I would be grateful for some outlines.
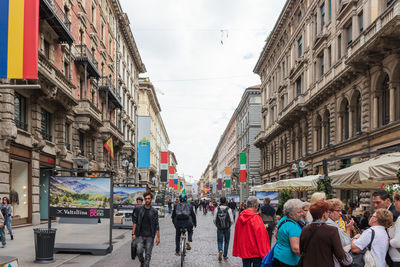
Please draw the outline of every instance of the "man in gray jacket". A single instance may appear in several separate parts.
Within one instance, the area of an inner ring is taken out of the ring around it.
[[[223,254],[224,260],[227,260],[227,256],[230,238],[230,228],[234,221],[231,209],[227,205],[227,201],[225,197],[221,197],[220,201],[220,205],[218,207],[216,212],[214,212],[214,217],[213,221],[217,228],[217,237],[218,249],[219,253],[218,256],[218,260],[221,261]],[[224,250],[222,247],[224,239]]]
[[[0,212],[0,237],[2,245],[2,247],[3,249],[6,245],[5,227],[5,219],[1,211]]]

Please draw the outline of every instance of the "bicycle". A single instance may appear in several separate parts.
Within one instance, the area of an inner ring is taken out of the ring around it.
[[[180,247],[181,263],[181,267],[183,267],[184,259],[184,258],[186,254],[186,232],[187,232],[186,228],[181,228],[180,233],[181,231],[180,242]]]

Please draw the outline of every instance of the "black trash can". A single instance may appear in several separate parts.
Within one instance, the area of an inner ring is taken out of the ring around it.
[[[35,228],[34,231],[35,253],[36,257],[35,262],[38,263],[49,263],[54,262],[54,249],[55,239],[56,229],[50,228],[51,229],[45,228]]]

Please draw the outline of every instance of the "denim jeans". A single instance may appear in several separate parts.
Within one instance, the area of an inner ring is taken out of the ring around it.
[[[254,258],[242,259],[243,265],[243,267],[261,267],[262,258],[260,257],[258,258]]]
[[[3,228],[0,227],[0,237],[2,245],[6,245],[6,240],[5,231],[5,227]]]
[[[227,257],[229,245],[230,237],[230,228],[229,228],[225,230],[217,230],[217,235],[218,251],[222,251],[223,249],[223,257]],[[225,241],[224,244],[224,250],[223,247],[223,240]]]
[[[142,262],[143,262],[145,267],[149,267],[150,265],[150,263],[152,251],[154,244],[154,238],[152,237],[146,237],[138,236],[137,239],[136,243],[137,247],[137,255],[141,263]],[[145,254],[145,256],[143,256],[143,251]]]
[[[12,236],[13,236],[11,225],[11,216],[8,216],[6,220],[5,219],[5,224],[7,227],[11,237]],[[5,229],[4,230],[5,232]]]

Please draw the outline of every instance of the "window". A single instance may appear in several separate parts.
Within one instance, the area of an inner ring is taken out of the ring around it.
[[[298,57],[301,57],[302,55],[302,35],[298,40]]]
[[[328,58],[327,66],[328,70],[331,66],[332,64],[332,57],[331,46],[329,46],[327,52],[328,52],[328,56],[327,60]]]
[[[93,140],[92,138],[91,147],[92,160],[95,160],[95,150],[96,152],[95,147],[96,143],[94,138]]]
[[[350,22],[350,25],[346,27],[347,43],[348,45],[352,43],[352,25]]]
[[[338,52],[337,50],[338,54],[338,60],[341,59],[342,55],[341,51],[342,49],[342,38],[340,34],[338,37],[337,46],[338,44]]]
[[[317,73],[318,72],[317,69],[317,62],[314,62],[314,81],[317,81],[318,78]]]
[[[363,32],[363,25],[364,27],[363,22],[363,12],[362,12],[358,15],[359,27],[360,33]]]
[[[321,150],[322,148],[322,120],[320,115],[318,115],[316,121],[316,130],[317,146],[317,150]]]
[[[302,18],[302,13],[300,10],[297,15],[297,19],[299,23],[300,22]]]
[[[315,28],[314,26],[315,36],[317,36],[318,32],[318,17],[317,12],[314,17],[314,24]]]
[[[64,74],[66,78],[69,78],[69,62],[66,60],[64,60],[63,68]]]
[[[14,98],[14,119],[16,126],[17,127],[26,131],[27,130],[26,109],[26,98],[21,95],[17,93],[15,93]]]
[[[91,10],[91,20],[92,24],[95,24],[95,6],[93,3]]]
[[[301,83],[301,77],[299,77],[296,81],[296,91],[298,97],[302,92]]]
[[[387,6],[389,6],[393,1],[394,0],[386,0]]]
[[[342,140],[347,140],[349,137],[349,104],[347,100],[348,99],[344,99],[341,105],[342,121]]]
[[[321,17],[321,30],[322,32],[325,24],[325,4],[324,4],[320,7]]]
[[[70,125],[69,123],[65,123],[65,145],[68,150],[70,150],[71,147],[70,142]]]
[[[81,155],[85,155],[85,144],[84,139],[85,141],[85,136],[83,132],[79,132],[79,147],[80,153]]]
[[[85,89],[84,86],[85,88],[84,82],[82,78],[80,78],[80,84],[79,82],[80,90],[80,98],[82,101],[85,97],[84,98],[85,93]]]
[[[319,75],[320,73],[319,77],[323,76],[324,74],[325,69],[324,68],[324,55],[323,50],[318,57],[318,59],[320,66],[320,71]]]
[[[286,68],[285,64],[285,61],[283,61],[282,64],[282,75],[284,79],[286,77],[285,66]]]
[[[330,143],[330,114],[328,110],[326,110],[325,113],[325,123],[326,121],[324,129],[325,133],[325,146],[329,145]]]
[[[44,139],[48,141],[52,141],[51,128],[51,114],[46,110],[42,108],[41,111],[41,134]]]
[[[357,96],[355,104],[355,132],[354,130],[353,135],[361,132],[361,97],[360,92]]]
[[[46,40],[44,40],[44,54],[46,58],[46,59],[50,59],[50,43]]]
[[[329,0],[328,5],[329,3],[329,21],[331,21],[332,17],[332,0]]]
[[[389,110],[390,104],[389,95],[389,83],[388,85],[389,80],[389,76],[387,75],[386,75],[383,81],[382,88],[381,102],[381,106],[380,108],[382,111],[381,126],[387,125],[389,122]]]

